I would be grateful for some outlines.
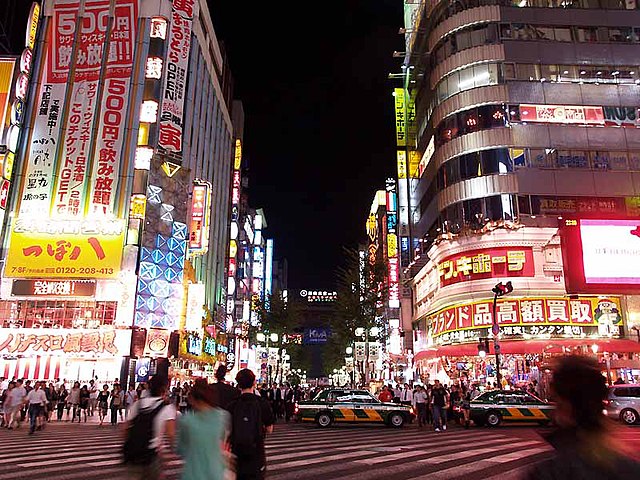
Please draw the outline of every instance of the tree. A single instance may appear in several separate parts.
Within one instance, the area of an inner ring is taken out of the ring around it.
[[[272,343],[273,346],[278,348],[278,361],[275,374],[273,378],[277,380],[280,374],[282,363],[283,350],[287,344],[285,337],[289,334],[295,333],[299,326],[301,317],[298,303],[284,296],[282,291],[276,290],[263,301],[259,302],[256,306],[260,320],[260,327],[254,329],[253,336],[261,331],[266,335],[277,334],[278,338],[277,342]]]
[[[383,261],[377,257],[373,265],[365,253],[352,248],[343,247],[343,253],[344,263],[336,271],[337,287],[336,315],[332,323],[332,337],[325,350],[325,364],[329,369],[340,368],[344,363],[345,348],[352,345],[355,339],[356,328],[364,328],[367,332],[373,327],[378,327],[382,335],[385,331],[380,315],[387,297],[387,288],[386,284],[387,268]],[[367,376],[367,360],[360,367],[360,373],[365,380]],[[378,338],[383,341],[383,337]]]

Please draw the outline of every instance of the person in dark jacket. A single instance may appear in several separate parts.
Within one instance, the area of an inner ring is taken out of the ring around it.
[[[603,413],[603,403],[608,393],[606,381],[601,373],[599,364],[592,358],[581,356],[566,356],[559,359],[553,370],[553,378],[551,384],[552,399],[555,403],[554,420],[557,427],[546,439],[557,450],[552,457],[535,465],[525,476],[525,480],[631,480],[640,478],[640,463],[625,454],[625,445],[618,443],[610,433],[611,427]]]
[[[213,391],[219,407],[228,410],[229,404],[240,396],[240,391],[234,387],[225,382],[225,380],[227,369],[226,365],[222,364],[216,369],[215,376],[217,382],[211,385]]]

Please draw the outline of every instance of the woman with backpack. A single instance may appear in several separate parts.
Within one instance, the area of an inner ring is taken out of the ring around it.
[[[123,397],[119,385],[114,385],[111,395],[110,407],[111,411],[111,425],[116,427],[118,419],[118,412],[119,412],[123,402]]]
[[[224,480],[227,468],[226,457],[223,447],[228,437],[230,421],[230,414],[223,409],[218,408],[214,389],[203,379],[198,379],[190,390],[189,403],[193,409],[178,419],[177,430],[178,438],[177,442],[178,452],[184,459],[184,465],[181,476],[181,480]]]

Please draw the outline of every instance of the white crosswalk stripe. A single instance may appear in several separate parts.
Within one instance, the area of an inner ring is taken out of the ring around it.
[[[531,428],[516,429],[502,428],[494,429],[480,428],[468,430],[450,428],[447,432],[437,433],[410,426],[400,429],[366,426],[338,426],[325,430],[309,425],[276,425],[275,431],[267,440],[268,478],[276,480],[311,480],[315,479],[358,480],[378,480],[461,479],[471,476],[475,479],[512,480],[520,478],[528,466],[549,456],[550,448]],[[122,427],[88,425],[51,424],[43,431],[29,437],[25,428],[12,431],[0,430],[0,480],[20,480],[41,479],[62,480],[101,479],[119,480],[128,478],[120,459],[120,449],[123,435]],[[164,463],[167,480],[178,480],[182,465],[180,458],[170,454]],[[628,438],[640,440],[640,428]]]

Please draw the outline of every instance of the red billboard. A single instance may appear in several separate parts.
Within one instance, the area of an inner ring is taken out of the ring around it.
[[[460,282],[492,278],[533,277],[535,273],[532,247],[496,247],[492,248],[468,251],[444,258],[438,265],[438,271],[442,287]]]
[[[562,220],[560,229],[566,288],[568,293],[604,293],[613,290],[617,293],[640,293],[640,219],[581,219],[571,218]]]

